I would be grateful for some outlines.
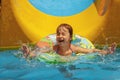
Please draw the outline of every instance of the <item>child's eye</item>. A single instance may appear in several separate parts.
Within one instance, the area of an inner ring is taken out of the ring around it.
[[[64,36],[67,34],[63,33],[61,34]]]
[[[64,33],[61,34],[64,35]]]

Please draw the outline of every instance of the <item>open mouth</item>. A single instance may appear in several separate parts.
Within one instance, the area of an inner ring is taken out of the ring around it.
[[[58,42],[64,42],[64,40],[58,40]]]

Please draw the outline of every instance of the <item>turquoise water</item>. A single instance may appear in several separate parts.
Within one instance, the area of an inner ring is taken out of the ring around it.
[[[93,59],[86,59],[85,57],[81,57],[77,60],[73,62],[64,64],[50,64],[42,62],[40,62],[33,60],[27,60],[23,58],[21,58],[17,57],[13,54],[18,53],[18,50],[11,50],[1,51],[0,54],[0,80],[120,80],[120,75],[119,77],[120,71],[120,48],[118,48],[114,54],[103,56],[97,56]]]

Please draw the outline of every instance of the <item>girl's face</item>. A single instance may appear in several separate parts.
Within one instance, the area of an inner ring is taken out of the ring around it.
[[[68,30],[69,29],[67,29],[64,27],[60,27],[57,33],[56,38],[57,44],[62,46],[63,45],[70,44],[71,39],[70,34]]]

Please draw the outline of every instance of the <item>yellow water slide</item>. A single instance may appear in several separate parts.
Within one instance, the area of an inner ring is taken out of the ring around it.
[[[106,38],[109,37],[113,36],[118,37],[120,32],[115,33],[115,31],[113,30],[114,24],[114,23],[118,25],[119,26],[119,23],[115,23],[110,22],[115,17],[110,18],[111,15],[109,15],[111,11],[109,9],[105,14],[105,10],[102,11],[100,7],[99,8],[101,2],[99,1],[106,1],[104,0],[98,0],[98,2],[93,3],[86,9],[80,13],[75,14],[70,16],[55,16],[47,14],[37,9],[31,4],[29,0],[2,0],[2,4],[0,22],[1,23],[0,28],[1,26],[0,33],[0,47],[5,47],[18,46],[22,42],[36,43],[38,41],[43,37],[56,32],[56,28],[59,24],[63,23],[67,23],[73,26],[74,32],[76,34],[78,34],[85,37],[94,42],[101,43],[105,43]],[[115,0],[111,3],[113,3],[114,7],[116,3],[120,3],[118,0]],[[112,26],[108,24],[109,21]],[[114,28],[116,30],[120,27],[117,27],[118,28]],[[101,6],[105,7],[105,4]],[[116,8],[111,6],[113,10],[114,8]],[[111,29],[112,31],[107,31]],[[110,32],[114,32],[115,36],[114,34]],[[114,15],[115,13],[112,14]],[[106,29],[109,28],[108,30]],[[109,1],[111,0],[107,0]],[[108,9],[108,6],[107,7]],[[108,19],[110,20],[107,20]]]

